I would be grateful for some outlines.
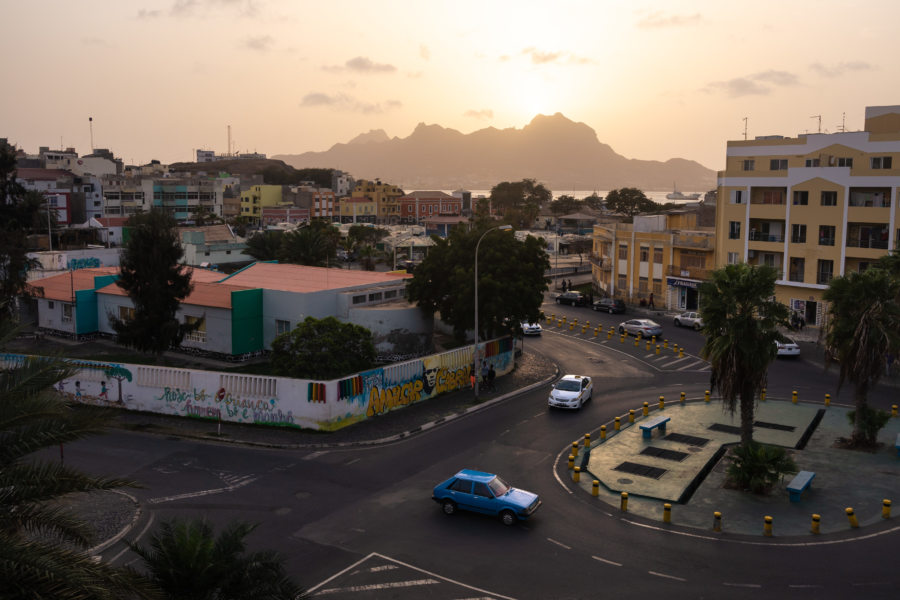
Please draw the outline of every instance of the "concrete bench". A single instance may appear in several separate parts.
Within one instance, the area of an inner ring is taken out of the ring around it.
[[[807,471],[800,471],[790,482],[787,487],[790,497],[790,502],[800,502],[802,492],[808,488],[816,474],[815,472]]]
[[[652,435],[652,429],[658,428],[661,434],[664,434],[666,430],[666,423],[670,421],[670,417],[658,416],[648,420],[640,424],[640,428],[642,431],[643,438],[650,439]]]

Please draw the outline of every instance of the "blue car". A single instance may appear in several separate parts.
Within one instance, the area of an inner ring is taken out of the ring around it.
[[[512,525],[521,519],[525,519],[535,512],[542,503],[537,494],[512,487],[495,474],[465,469],[438,485],[433,490],[433,500],[441,504],[443,512],[448,515],[454,515],[459,509],[499,516],[504,525]]]

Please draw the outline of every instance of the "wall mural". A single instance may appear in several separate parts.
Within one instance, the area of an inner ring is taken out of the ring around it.
[[[370,370],[347,378],[325,382],[172,368],[78,360],[67,361],[79,369],[75,375],[56,384],[58,392],[77,402],[193,418],[332,431],[453,391],[469,387],[474,367],[472,347],[468,347]],[[493,366],[498,376],[507,373],[514,367],[512,338],[506,338],[482,344],[483,362]],[[30,357],[12,354],[0,354],[0,365],[12,369]]]

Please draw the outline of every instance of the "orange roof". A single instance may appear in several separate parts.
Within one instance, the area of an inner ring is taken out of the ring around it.
[[[295,292],[314,292],[332,289],[346,289],[364,285],[396,282],[413,276],[408,274],[391,273],[305,266],[288,264],[265,263],[259,262],[233,274],[225,282],[231,284],[242,285],[250,287]]]
[[[65,272],[60,274],[29,282],[26,289],[31,295],[49,300],[68,302],[74,302],[74,292],[77,291],[94,289],[94,277],[119,274],[119,267],[99,267],[97,268],[88,268]]]
[[[207,282],[193,281],[193,288],[190,294],[183,300],[181,304],[223,308],[231,308],[231,291],[251,289],[243,286],[222,284]],[[127,294],[116,282],[98,290],[99,293],[121,296],[127,296]]]

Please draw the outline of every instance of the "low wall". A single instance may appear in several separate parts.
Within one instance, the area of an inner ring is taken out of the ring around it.
[[[469,386],[473,352],[471,346],[373,369],[344,378],[326,381],[274,377],[141,365],[68,360],[79,369],[75,376],[58,382],[55,389],[80,403],[112,406],[138,411],[233,422],[331,431]],[[512,338],[503,338],[483,343],[484,360],[493,365],[498,375],[507,374],[514,366]],[[14,354],[0,354],[0,367],[9,368],[21,363],[27,357]]]

